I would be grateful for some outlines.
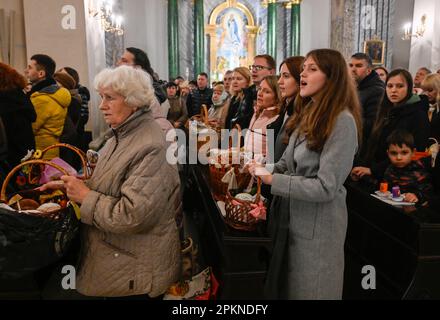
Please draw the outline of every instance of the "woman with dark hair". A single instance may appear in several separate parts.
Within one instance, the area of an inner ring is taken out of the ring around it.
[[[280,117],[267,128],[269,129],[273,129],[276,137],[274,155],[274,163],[279,161],[287,146],[288,142],[288,138],[285,133],[285,125],[288,121],[289,117],[293,114],[295,100],[302,99],[299,94],[300,86],[300,76],[302,65],[304,61],[304,57],[300,56],[296,56],[294,57],[290,57],[283,61],[280,66],[280,74],[278,82],[282,98],[282,102],[280,110]]]
[[[359,100],[344,57],[337,51],[329,49],[313,50],[306,56],[300,82],[300,94],[302,98],[309,98],[311,102],[299,101],[286,127],[289,143],[280,161],[276,163],[272,174],[259,164],[252,164],[249,168],[250,173],[261,178],[264,184],[271,185],[271,192],[274,196],[269,215],[269,229],[273,242],[272,256],[266,280],[266,293],[268,298],[307,299],[342,299],[344,264],[344,247],[347,225],[346,191],[343,185],[350,171],[356,150],[362,134],[361,114]]]
[[[0,117],[2,119],[8,143],[8,155],[7,159],[10,166],[15,166],[20,163],[20,160],[26,155],[28,150],[35,149],[35,140],[32,128],[32,124],[36,119],[36,113],[31,103],[23,91],[27,84],[26,79],[10,66],[0,62]]]
[[[364,165],[353,168],[351,176],[355,181],[365,176],[373,176],[380,180],[389,164],[386,141],[389,135],[397,129],[407,131],[413,135],[415,142],[416,149],[423,152],[427,146],[430,132],[430,127],[428,115],[429,104],[426,96],[419,96],[413,93],[413,82],[411,74],[407,70],[401,69],[397,69],[389,73],[386,84],[386,94],[379,109],[377,116],[368,145],[363,147],[367,149],[365,159],[362,159]]]

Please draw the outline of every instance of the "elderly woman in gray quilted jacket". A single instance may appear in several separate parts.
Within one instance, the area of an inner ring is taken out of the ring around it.
[[[180,183],[177,168],[166,161],[166,147],[164,134],[150,112],[149,107],[155,97],[150,78],[144,71],[127,66],[122,66],[115,69],[105,69],[95,77],[95,86],[102,99],[100,109],[107,124],[111,127],[113,135],[107,142],[100,153],[100,157],[91,179],[84,182],[74,177],[66,176],[62,177],[67,194],[70,199],[81,205],[82,237],[82,246],[77,281],[77,291],[85,296],[106,297],[128,297],[153,298],[161,296],[179,278],[180,266],[180,244],[175,218],[180,206],[179,187]]]

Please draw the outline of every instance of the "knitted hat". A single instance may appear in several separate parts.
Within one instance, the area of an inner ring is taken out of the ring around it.
[[[69,90],[71,90],[75,89],[76,85],[76,83],[74,79],[68,74],[60,72],[58,72],[53,75],[54,79],[63,87]]]

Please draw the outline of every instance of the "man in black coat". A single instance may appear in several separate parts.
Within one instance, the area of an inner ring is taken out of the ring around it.
[[[208,75],[203,72],[198,75],[197,80],[197,89],[193,90],[188,96],[186,103],[187,105],[188,117],[192,117],[192,116],[200,114],[202,105],[205,104],[209,108],[212,104],[212,100],[213,90],[208,87]]]
[[[363,141],[362,145],[365,146],[367,141],[370,136],[376,117],[377,112],[382,101],[385,91],[385,85],[378,75],[373,69],[372,61],[370,57],[363,53],[356,53],[351,58],[349,65],[352,77],[356,81],[361,105],[363,110]]]

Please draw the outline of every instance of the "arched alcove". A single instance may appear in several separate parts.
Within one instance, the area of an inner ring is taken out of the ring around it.
[[[210,75],[212,80],[222,80],[224,72],[239,66],[247,66],[251,64],[256,51],[256,38],[259,28],[255,24],[255,20],[250,10],[244,4],[240,3],[236,0],[227,0],[214,8],[209,18],[209,23],[205,28],[206,33],[209,37]]]

